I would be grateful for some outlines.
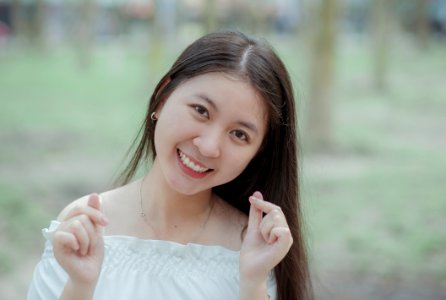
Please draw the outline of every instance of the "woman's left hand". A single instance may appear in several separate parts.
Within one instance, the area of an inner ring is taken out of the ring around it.
[[[261,193],[257,191],[249,198],[251,204],[247,230],[241,249],[240,260],[240,273],[241,277],[250,281],[260,283],[265,281],[269,272],[283,259],[288,252],[293,242],[292,236],[285,217],[280,207],[272,203],[265,201]]]

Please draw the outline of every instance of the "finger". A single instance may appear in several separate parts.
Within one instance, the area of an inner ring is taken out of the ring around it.
[[[263,200],[263,198],[259,198],[255,196],[254,195],[256,194],[255,192],[253,196],[250,197],[250,202],[263,212],[267,214],[271,212],[272,210],[276,209],[280,210],[282,209],[278,206],[270,202]]]
[[[91,251],[89,250],[95,247],[97,243],[97,237],[98,239],[97,232],[95,226],[91,220],[87,215],[82,215],[78,217],[78,219],[82,224],[84,228],[87,233],[89,241],[89,248],[87,252]]]
[[[69,211],[64,220],[68,220],[73,218],[79,215],[83,215],[84,214],[88,216],[93,222],[93,223],[105,226],[108,224],[108,220],[104,214],[99,210],[88,205],[78,205],[73,208],[73,209]]]
[[[258,209],[252,204],[251,204],[249,212],[248,227],[248,231],[255,230],[253,229],[258,229],[260,224],[262,220],[262,211]]]
[[[275,247],[282,250],[278,252],[283,254],[284,257],[286,253],[287,253],[291,246],[293,242],[293,239],[290,231],[288,227],[275,227],[271,230],[271,234],[270,237],[271,243],[269,244],[274,244]]]
[[[55,248],[59,248],[68,249],[74,252],[78,251],[80,246],[75,237],[73,234],[63,231],[56,231],[53,237],[53,241]]]
[[[107,218],[103,213],[102,202],[102,197],[95,193],[93,194],[91,194],[88,201],[88,206],[92,207],[92,208],[96,209],[101,212],[101,221],[103,222],[98,223],[103,226],[104,226],[108,225],[108,221],[109,222]],[[103,233],[103,228],[96,228],[98,229],[98,233],[101,234]]]
[[[101,200],[98,194],[94,193],[90,195],[88,201],[88,206],[89,206],[98,210],[101,211]]]
[[[274,209],[262,219],[262,221],[260,225],[260,230],[263,237],[266,242],[271,243],[271,230],[275,227],[288,227],[288,225],[284,216],[282,212],[277,209]]]
[[[252,196],[259,199],[263,200],[264,199],[262,193],[259,191],[255,191],[253,195]]]
[[[68,226],[68,232],[72,233],[75,237],[80,246],[79,249],[79,253],[82,255],[86,255],[88,252],[90,241],[88,234],[82,223],[82,222],[77,219],[71,222]]]
[[[109,222],[107,218],[103,213],[102,202],[102,197],[95,193],[91,194],[88,200],[88,206],[93,208],[101,212],[101,219],[102,223],[98,223],[103,226],[107,226]],[[98,227],[96,227],[97,234],[102,237],[104,233],[104,228]]]

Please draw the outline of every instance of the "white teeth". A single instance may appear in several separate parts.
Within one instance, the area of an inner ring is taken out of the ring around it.
[[[196,172],[202,173],[208,171],[209,169],[197,165],[188,158],[185,154],[180,151],[179,150],[179,155],[182,162],[188,167]]]

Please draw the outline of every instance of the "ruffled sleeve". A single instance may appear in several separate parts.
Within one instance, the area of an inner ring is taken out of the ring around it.
[[[206,246],[195,244],[189,244],[185,245],[167,241],[145,240],[127,236],[104,236],[105,247],[103,267],[96,287],[94,299],[144,299],[148,298],[157,300],[172,299],[237,299],[237,294],[239,287],[239,252],[230,250],[217,246]],[[44,252],[34,271],[33,278],[28,291],[27,300],[59,300],[68,279],[68,275],[55,259],[53,251],[52,238],[60,223],[56,221],[52,221],[49,228],[41,230],[46,240]],[[270,300],[276,300],[276,281],[272,271],[268,277],[267,284],[268,292]]]
[[[68,275],[56,260],[53,253],[52,238],[54,232],[61,222],[52,221],[49,227],[42,230],[42,233],[46,240],[45,243],[45,248],[41,259],[35,268],[27,296],[27,300],[58,300],[68,279]]]

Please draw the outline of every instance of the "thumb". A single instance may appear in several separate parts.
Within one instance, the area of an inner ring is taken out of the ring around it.
[[[248,231],[258,229],[262,220],[263,214],[263,212],[251,203],[250,207],[248,223]],[[256,191],[250,198],[250,202],[252,201],[252,197],[260,199],[263,199],[262,195],[260,192]]]
[[[88,206],[89,206],[96,209],[100,211],[102,211],[102,205],[101,200],[99,195],[95,193],[94,193],[90,195],[88,201]]]
[[[259,191],[255,191],[253,195],[253,197],[263,200],[263,196],[261,192]]]

